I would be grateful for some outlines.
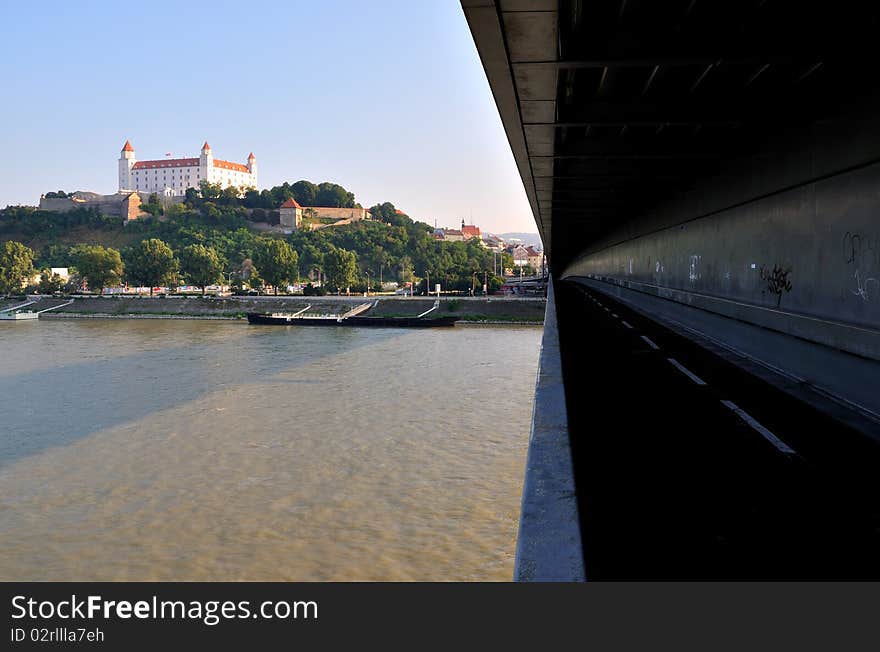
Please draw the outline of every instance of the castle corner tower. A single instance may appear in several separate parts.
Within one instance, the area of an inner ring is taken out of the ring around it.
[[[253,153],[251,152],[247,160],[247,167],[253,179],[253,185],[255,189],[257,186],[257,164],[256,159]]]
[[[131,171],[136,162],[136,158],[134,149],[129,140],[126,140],[121,152],[118,164],[119,174],[119,182],[118,191],[127,191],[132,189],[132,178]]]
[[[200,152],[199,166],[200,170],[199,175],[201,180],[211,181],[211,173],[214,167],[213,158],[213,154],[209,143],[205,140]]]

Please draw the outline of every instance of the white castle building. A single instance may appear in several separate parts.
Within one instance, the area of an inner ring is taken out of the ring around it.
[[[155,193],[166,196],[183,196],[187,188],[198,188],[201,179],[224,187],[232,186],[257,188],[257,164],[253,152],[249,156],[246,165],[214,158],[210,145],[205,141],[199,158],[186,158],[137,161],[133,147],[127,139],[122,149],[119,161],[119,191]]]

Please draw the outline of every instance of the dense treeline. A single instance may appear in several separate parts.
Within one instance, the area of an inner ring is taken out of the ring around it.
[[[259,192],[225,189],[203,182],[199,192],[191,188],[184,203],[165,206],[152,197],[144,206],[149,215],[123,226],[119,217],[104,216],[89,208],[78,208],[65,213],[55,213],[27,207],[8,207],[0,211],[0,237],[12,235],[41,243],[33,255],[33,268],[81,267],[84,245],[123,239],[132,243],[118,251],[124,268],[118,275],[132,285],[165,285],[177,280],[202,287],[223,280],[256,289],[268,284],[277,289],[298,280],[319,280],[333,291],[363,291],[368,285],[378,290],[380,282],[412,283],[421,292],[439,282],[444,290],[481,291],[485,278],[492,292],[503,283],[492,271],[513,266],[509,253],[498,257],[475,241],[453,242],[434,240],[430,225],[412,220],[387,201],[369,208],[374,219],[313,231],[301,230],[289,235],[262,234],[253,228],[253,212],[275,209],[291,196],[303,205],[356,206],[353,194],[336,184],[299,181]],[[144,272],[144,242],[152,242],[150,257],[162,252],[167,267],[155,283]]]
[[[77,208],[67,212],[61,213],[40,210],[26,206],[10,206],[0,211],[0,237],[10,233],[18,234],[29,237],[41,236],[45,239],[49,239],[65,233],[75,227],[87,227],[101,229],[111,229],[115,226],[121,227],[120,218],[113,216],[106,216],[91,208]]]
[[[294,183],[285,182],[278,186],[260,191],[252,188],[230,186],[224,189],[220,184],[212,184],[202,179],[199,189],[191,188],[186,191],[186,204],[197,209],[207,202],[229,206],[236,206],[248,209],[276,210],[283,203],[291,197],[304,206],[316,206],[342,208],[351,208],[361,206],[356,203],[354,194],[336,183],[326,182],[316,184],[306,180],[301,180]]]

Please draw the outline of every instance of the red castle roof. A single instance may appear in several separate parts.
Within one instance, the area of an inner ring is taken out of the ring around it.
[[[122,147],[122,151],[127,151],[131,152],[135,151],[129,140],[126,140],[126,141],[123,148]]]
[[[210,150],[211,148],[207,141],[206,140],[202,148],[204,150]]]
[[[213,163],[214,167],[219,167],[225,169],[234,170],[244,172],[250,172],[246,165],[241,164],[218,159],[214,159]]]
[[[181,158],[179,159],[169,159],[138,161],[132,167],[132,169],[148,169],[167,168],[190,167],[198,167],[200,163],[200,158]],[[213,167],[249,173],[251,171],[244,165],[219,159],[213,161]]]
[[[289,197],[279,208],[295,208],[300,209],[302,208],[295,199]]]
[[[172,159],[137,161],[131,169],[150,169],[176,167],[199,167],[199,158],[181,158],[179,159]]]

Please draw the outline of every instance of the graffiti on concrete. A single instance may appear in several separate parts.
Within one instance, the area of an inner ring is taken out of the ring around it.
[[[856,232],[848,232],[843,237],[844,262],[853,272],[852,278],[855,282],[855,289],[850,288],[850,292],[864,301],[868,302],[880,296],[880,278],[868,275],[880,267],[880,245],[876,238]]]
[[[688,272],[689,282],[693,285],[699,280],[700,276],[698,269],[698,267],[701,257],[700,255],[691,255],[689,258],[689,274]]]
[[[776,295],[778,308],[781,304],[782,295],[792,290],[792,284],[789,276],[792,270],[791,266],[786,266],[774,265],[771,271],[768,267],[762,265],[759,270],[761,280],[765,282],[766,288],[762,293],[766,291]]]
[[[851,232],[847,231],[844,236],[843,242],[844,248],[844,262],[847,264],[862,265],[867,264],[871,265],[880,262],[880,244],[873,238],[862,234],[858,232]]]
[[[854,275],[856,286],[856,290],[850,290],[853,294],[859,297],[864,301],[867,302],[876,297],[880,294],[880,279],[874,277],[870,277],[863,279],[860,278],[860,272],[857,268]]]

